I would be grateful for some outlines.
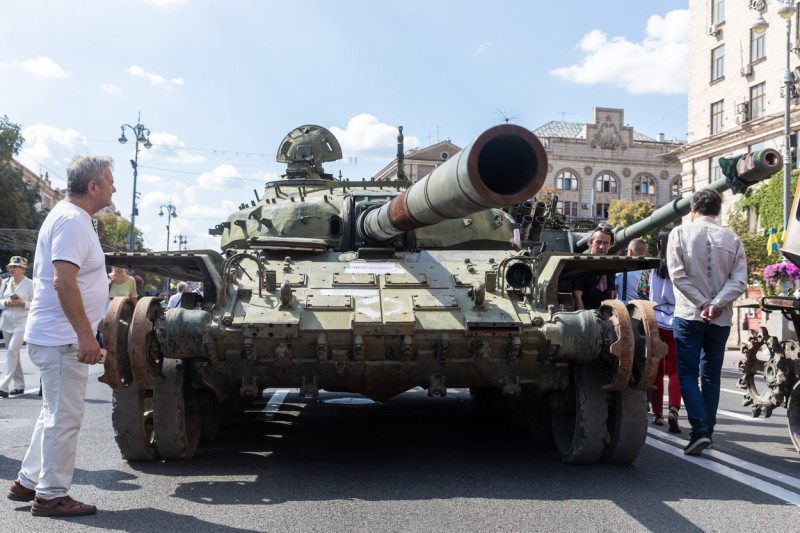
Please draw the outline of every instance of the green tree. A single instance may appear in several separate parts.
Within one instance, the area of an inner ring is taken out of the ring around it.
[[[41,200],[38,188],[30,186],[24,181],[22,169],[12,164],[13,157],[17,155],[25,139],[20,134],[20,126],[9,121],[8,116],[3,116],[0,120],[0,192],[0,228],[31,229],[38,229],[43,221],[46,213],[37,211],[36,204]]]
[[[755,188],[737,202],[729,213],[729,227],[735,231],[742,241],[747,258],[749,279],[753,281],[758,281],[764,294],[774,294],[773,288],[763,283],[762,271],[765,266],[781,261],[781,256],[774,254],[768,255],[766,248],[769,231],[773,227],[780,233],[783,227],[783,171],[775,174],[768,180]],[[748,228],[744,214],[746,208],[758,213],[760,230],[752,233]],[[791,191],[795,190],[797,185],[798,171],[794,170],[792,174]]]
[[[107,213],[94,216],[98,223],[98,235],[101,243],[108,246],[115,248],[121,251],[127,251],[128,247],[127,242],[130,232],[130,221],[126,219],[110,213]],[[139,252],[145,251],[142,245],[142,234],[139,228],[135,229],[136,237],[136,246],[135,251]]]
[[[751,191],[748,195],[735,203],[737,210],[743,211],[748,207],[758,213],[761,228],[767,231],[773,228],[780,232],[783,228],[783,171],[779,171],[765,182]],[[798,176],[798,171],[794,170],[792,174],[792,179],[790,189],[793,195],[796,189]]]
[[[609,217],[607,223],[612,226],[617,227],[629,226],[650,216],[655,211],[655,207],[650,201],[642,200],[633,202],[628,200],[613,200],[609,207],[608,213]],[[657,243],[658,227],[641,237],[647,244],[649,255],[654,256],[657,254]]]
[[[130,221],[126,219],[110,213],[107,213],[94,216],[98,223],[98,234],[101,244],[112,247],[120,251],[127,251],[127,241],[130,231]],[[138,271],[134,274],[143,278],[144,284],[143,289],[139,291],[140,295],[157,293],[164,284],[162,277],[154,273],[142,271]],[[135,229],[136,237],[136,251],[140,252],[149,251],[142,244],[142,233],[138,228]]]

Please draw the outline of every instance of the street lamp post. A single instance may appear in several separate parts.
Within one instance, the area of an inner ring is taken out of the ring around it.
[[[178,245],[178,250],[180,251],[181,249],[186,250],[186,245],[188,241],[186,236],[179,234],[173,239],[173,243],[177,243]]]
[[[122,134],[118,140],[120,144],[124,144],[128,141],[125,135],[125,128],[129,128],[133,132],[135,140],[135,159],[130,161],[133,169],[133,194],[131,218],[129,241],[129,252],[135,252],[135,217],[137,213],[136,203],[137,197],[136,189],[137,187],[138,163],[139,143],[141,142],[146,149],[150,149],[152,145],[149,139],[150,130],[140,123],[141,112],[139,114],[136,126],[132,126],[128,124],[121,125]]]
[[[791,21],[797,11],[794,0],[784,0],[778,11],[779,16],[785,19],[786,35],[786,67],[784,78],[785,115],[784,128],[784,160],[783,183],[783,225],[784,233],[787,228],[790,214],[790,207],[791,157],[790,149],[791,141],[791,133],[790,114],[792,91],[791,92],[793,78],[791,70],[790,61],[792,44],[791,41]]]
[[[176,206],[172,205],[171,201],[166,205],[160,205],[159,216],[165,216],[164,209],[166,209],[167,223],[166,227],[167,231],[166,249],[167,253],[169,251],[170,237],[170,227],[172,218],[176,218],[177,216]],[[169,276],[166,280],[165,292],[169,293],[170,279]]]
[[[787,228],[790,214],[791,198],[790,184],[791,180],[791,108],[792,88],[793,78],[790,63],[792,45],[791,40],[791,22],[798,9],[793,0],[782,0],[777,12],[779,16],[785,20],[786,36],[786,67],[784,75],[784,86],[783,90],[785,102],[784,119],[784,149],[783,156],[784,160],[783,179],[783,226],[784,232]],[[750,28],[758,33],[767,30],[768,24],[763,17],[763,11],[766,6],[764,0],[755,0],[751,6],[759,12],[757,20]]]

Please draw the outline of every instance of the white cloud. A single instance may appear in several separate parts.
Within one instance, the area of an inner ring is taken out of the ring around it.
[[[204,219],[211,218],[215,218],[220,220],[225,220],[229,215],[237,210],[237,208],[234,203],[228,200],[222,200],[218,206],[211,206],[199,204],[195,204],[187,206],[181,212],[188,218],[200,218]]]
[[[161,191],[154,191],[143,194],[137,203],[138,207],[141,209],[153,207],[157,207],[161,205],[166,205],[172,203],[172,205],[180,205],[180,198],[175,198],[170,193]]]
[[[150,185],[160,184],[164,182],[164,181],[160,176],[148,174],[138,173],[138,179],[140,183]]]
[[[205,172],[197,178],[197,185],[202,189],[222,190],[242,187],[241,175],[235,167],[227,164],[217,166],[212,172]]]
[[[36,59],[26,60],[20,63],[23,69],[30,74],[38,77],[47,78],[53,78],[57,79],[69,77],[71,73],[66,71],[51,59],[47,57],[37,57]]]
[[[25,166],[36,172],[41,165],[56,167],[65,167],[77,153],[85,153],[88,147],[87,138],[74,129],[62,130],[56,127],[41,124],[37,124],[23,128],[22,135],[26,140],[17,159]]]
[[[345,130],[335,127],[328,128],[339,141],[346,156],[378,155],[393,154],[396,150],[398,130],[395,126],[379,123],[377,118],[371,114],[362,113],[350,119]],[[405,136],[405,146],[420,146],[419,138],[413,136]]]
[[[149,152],[155,154],[159,154],[163,155],[168,163],[179,165],[197,164],[206,162],[208,158],[202,155],[190,153],[185,147],[184,142],[179,139],[176,135],[164,132],[154,132],[148,137],[153,145]]]
[[[175,9],[188,3],[189,0],[144,0],[148,3],[160,9]]]
[[[122,93],[122,89],[119,87],[113,84],[109,83],[104,83],[106,84],[102,84],[98,87],[104,91],[111,93],[116,94]]]
[[[640,43],[629,42],[625,37],[613,37],[609,39],[605,33],[596,29],[585,35],[578,44],[578,48],[587,53],[579,65],[573,65],[552,70],[550,74],[558,78],[584,85],[607,83],[620,87],[632,94],[658,93],[669,94],[686,93],[688,84],[688,10],[673,10],[664,17],[654,15],[649,18],[646,31],[647,37]]]
[[[492,41],[486,41],[488,42],[481,43],[478,48],[477,53],[478,54],[482,54],[488,50],[492,45]]]
[[[131,65],[127,70],[130,75],[137,78],[144,79],[153,85],[160,86],[164,86],[168,89],[171,89],[179,85],[184,85],[184,81],[182,77],[173,77],[167,83],[167,79],[164,76],[148,72],[138,65]]]
[[[38,58],[21,61],[17,61],[12,63],[0,63],[0,68],[21,68],[26,72],[36,77],[44,78],[61,79],[66,78],[71,76],[71,72],[66,71],[51,59],[47,57],[36,57]]]

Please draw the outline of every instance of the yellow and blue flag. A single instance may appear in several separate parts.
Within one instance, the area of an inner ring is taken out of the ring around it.
[[[774,227],[770,229],[769,236],[767,242],[767,252],[769,256],[774,252],[779,252],[779,241],[778,236]]]

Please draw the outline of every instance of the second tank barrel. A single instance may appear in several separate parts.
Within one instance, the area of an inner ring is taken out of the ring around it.
[[[547,167],[546,152],[537,137],[527,129],[509,124],[504,124],[486,130],[460,152],[390,202],[368,212],[359,220],[358,231],[366,238],[375,242],[384,242],[402,233],[487,209],[519,204],[528,200],[540,190],[546,177]]]

